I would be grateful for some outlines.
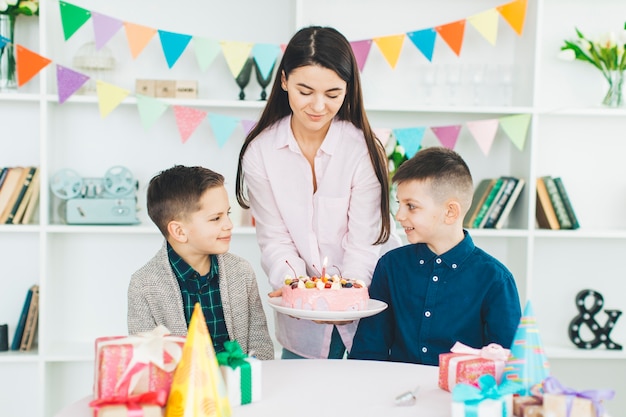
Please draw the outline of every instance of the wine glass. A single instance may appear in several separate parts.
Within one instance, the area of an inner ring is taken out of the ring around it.
[[[240,88],[239,99],[244,101],[245,95],[244,91],[245,87],[249,84],[251,76],[253,62],[253,58],[249,57],[246,61],[241,70],[239,74],[235,79],[237,84]]]
[[[267,77],[263,77],[262,72],[256,60],[254,60],[254,64],[255,68],[256,78],[259,84],[262,88],[260,100],[266,100],[267,96],[266,89],[271,81],[276,61],[274,61],[270,70],[267,75]]]

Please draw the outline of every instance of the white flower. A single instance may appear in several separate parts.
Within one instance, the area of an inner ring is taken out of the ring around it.
[[[576,58],[575,52],[570,49],[566,49],[561,51],[558,55],[558,58],[565,61],[574,61]]]
[[[601,48],[607,49],[615,47],[617,42],[617,37],[615,33],[611,31],[603,34],[594,42],[597,45]]]
[[[10,6],[15,6],[17,4],[19,0],[5,0],[6,3]]]
[[[0,0],[0,12],[4,12],[8,9],[9,5],[6,0]]]
[[[37,12],[38,10],[38,3],[34,1],[23,1],[20,3],[20,7],[22,7],[30,9],[33,14]]]

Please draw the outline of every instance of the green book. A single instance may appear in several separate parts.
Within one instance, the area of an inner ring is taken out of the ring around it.
[[[489,210],[486,215],[486,220],[484,223],[483,228],[495,228],[495,225],[501,214],[517,183],[517,179],[513,177],[503,177],[504,181],[501,187],[501,191],[497,197]]]
[[[555,212],[561,229],[572,229],[572,223],[570,219],[562,199],[558,191],[556,184],[551,176],[543,176],[542,179],[543,180],[547,190],[550,197],[551,202]]]
[[[477,215],[485,201],[492,187],[496,183],[497,179],[493,178],[488,178],[480,181],[475,190],[473,196],[472,203],[464,218],[463,227],[468,228],[472,228],[474,220],[475,220]]]
[[[502,177],[497,179],[489,194],[480,209],[472,226],[474,228],[480,228],[484,218],[488,211],[491,205],[498,194],[502,186],[503,179]]]
[[[577,229],[580,227],[578,219],[576,215],[569,197],[562,180],[560,177],[553,178],[553,179],[566,210],[569,217],[572,225],[571,229]]]

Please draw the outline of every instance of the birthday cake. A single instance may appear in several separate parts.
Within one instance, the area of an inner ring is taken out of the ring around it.
[[[368,290],[363,281],[343,278],[336,275],[330,277],[326,275],[322,278],[318,277],[305,277],[301,276],[296,278],[286,277],[285,284],[282,288],[282,306],[296,309],[324,311],[349,311],[364,310],[368,307],[369,295]]]

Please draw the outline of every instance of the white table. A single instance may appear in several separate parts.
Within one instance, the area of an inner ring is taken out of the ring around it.
[[[449,417],[451,413],[451,394],[438,388],[438,367],[388,362],[350,360],[275,360],[263,362],[262,383],[262,399],[258,402],[242,406],[233,406],[233,417],[260,417],[265,416],[284,417],[393,417],[397,416],[428,417]],[[72,404],[54,417],[90,417],[89,397]],[[394,401],[397,396],[412,389],[420,385],[416,404],[412,406],[395,406]]]

